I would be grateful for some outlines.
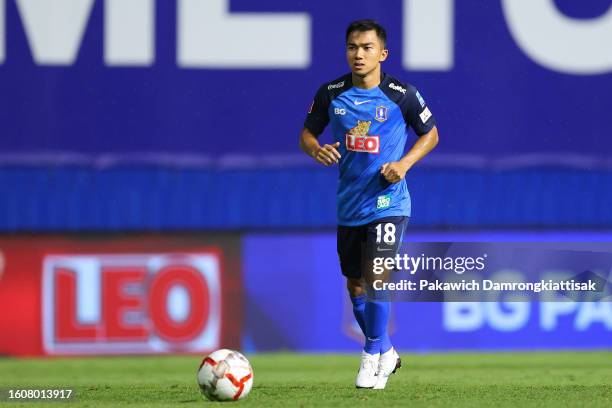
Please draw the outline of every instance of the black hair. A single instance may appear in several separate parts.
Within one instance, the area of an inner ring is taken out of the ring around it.
[[[376,21],[371,19],[362,19],[351,22],[347,28],[345,42],[348,42],[349,37],[352,32],[356,31],[363,32],[373,30],[375,31],[377,36],[381,42],[383,48],[386,48],[386,44],[387,38],[386,31],[384,27]]]

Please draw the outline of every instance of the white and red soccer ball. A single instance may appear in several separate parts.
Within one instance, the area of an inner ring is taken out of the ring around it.
[[[248,360],[239,352],[227,349],[220,349],[212,353],[203,359],[198,370],[197,379],[201,391],[209,400],[218,401],[229,401],[242,399],[248,395],[252,387],[253,381],[253,370]]]

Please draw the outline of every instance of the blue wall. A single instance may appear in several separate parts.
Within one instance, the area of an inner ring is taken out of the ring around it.
[[[218,170],[208,169],[178,169],[143,167],[120,167],[101,170],[71,167],[37,168],[0,168],[0,231],[93,231],[282,228],[332,228],[336,225],[335,208],[336,170],[310,167]],[[468,227],[597,228],[612,228],[612,171],[580,171],[569,169],[532,169],[497,171],[444,168],[422,168],[410,173],[407,179],[414,200],[412,226],[433,228]]]

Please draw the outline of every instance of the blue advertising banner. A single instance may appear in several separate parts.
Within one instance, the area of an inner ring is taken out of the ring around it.
[[[568,0],[432,1],[421,0],[312,2],[277,0],[193,0],[159,1],[83,0],[65,1],[1,0],[0,5],[0,118],[1,127],[0,151],[6,158],[43,152],[90,155],[156,152],[220,156],[297,153],[297,136],[317,86],[348,71],[344,58],[344,29],[351,20],[367,17],[377,19],[388,28],[390,56],[383,69],[418,87],[436,116],[442,137],[438,153],[471,154],[487,158],[530,153],[570,154],[604,158],[612,153],[611,124],[607,119],[612,99],[612,53],[612,11],[607,0],[575,1]]]
[[[243,239],[243,258],[246,311],[243,347],[251,351],[281,350],[318,351],[356,351],[362,343],[362,337],[353,315],[336,254],[336,235],[331,233],[296,234],[248,234]],[[391,302],[390,330],[393,344],[400,349],[413,351],[476,350],[589,349],[612,347],[612,297],[596,301],[512,301],[509,294],[498,295],[486,302],[457,301],[445,302]],[[608,267],[595,272],[610,277],[610,249],[601,243],[610,238],[605,234],[529,234],[525,233],[465,234],[413,234],[408,234],[409,242],[534,242],[566,242],[548,246],[569,249],[569,242],[581,242],[579,250],[572,254],[570,262],[562,269],[554,259],[548,258],[550,251],[543,251],[539,262],[571,276],[582,267]],[[504,274],[526,272],[510,269],[495,271]],[[528,262],[521,265],[535,264],[535,251]],[[581,256],[584,262],[577,262]]]

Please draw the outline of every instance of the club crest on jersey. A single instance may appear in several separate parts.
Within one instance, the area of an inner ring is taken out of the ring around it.
[[[368,134],[372,121],[358,121],[357,125],[349,130],[345,137],[345,143],[347,150],[358,152],[374,153],[378,155],[380,148],[380,143],[379,136],[370,136]]]
[[[384,122],[387,120],[388,116],[388,108],[385,106],[376,106],[375,119],[379,122]]]

